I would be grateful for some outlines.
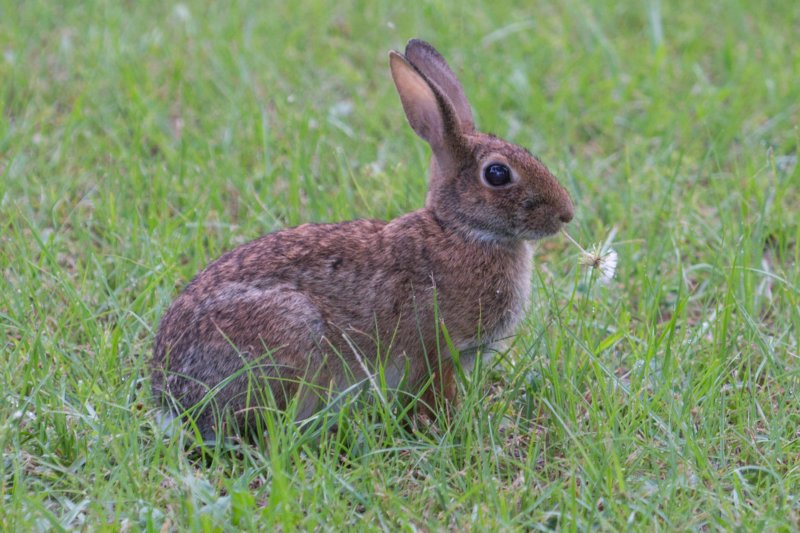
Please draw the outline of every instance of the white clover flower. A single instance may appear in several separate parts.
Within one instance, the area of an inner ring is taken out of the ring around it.
[[[612,280],[616,270],[618,262],[618,253],[608,245],[613,241],[613,238],[616,233],[616,228],[613,228],[605,243],[593,245],[589,251],[585,249],[572,238],[569,234],[562,230],[562,232],[568,239],[572,243],[581,250],[581,255],[579,259],[579,264],[598,270],[601,283],[606,284]]]
[[[602,245],[596,244],[588,251],[583,251],[579,261],[583,265],[588,266],[599,271],[600,279],[603,283],[609,283],[614,276],[618,261],[618,255],[616,251],[610,248],[604,249]]]

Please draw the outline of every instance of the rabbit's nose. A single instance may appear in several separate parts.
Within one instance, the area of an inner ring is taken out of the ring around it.
[[[570,222],[573,218],[574,212],[574,208],[572,203],[569,198],[561,210],[558,216],[561,222],[566,223]]]

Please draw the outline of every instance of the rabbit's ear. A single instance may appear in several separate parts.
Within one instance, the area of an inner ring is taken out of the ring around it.
[[[459,145],[460,133],[459,121],[450,102],[433,83],[429,82],[424,76],[399,53],[391,51],[389,55],[391,72],[406,115],[409,123],[416,133],[430,144],[437,160],[441,167],[446,167],[455,146]]]
[[[461,84],[444,58],[435,48],[425,41],[415,39],[411,39],[406,46],[405,55],[408,61],[428,79],[434,82],[451,101],[460,123],[463,132],[468,132],[474,130],[474,122],[471,108]]]

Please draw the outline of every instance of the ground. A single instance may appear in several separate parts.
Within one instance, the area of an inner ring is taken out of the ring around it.
[[[797,161],[800,138],[800,2],[574,1],[562,2],[253,2],[27,2],[0,3],[0,347],[1,526],[3,530],[82,529],[384,529],[419,530],[572,529],[791,529],[800,527],[800,332],[800,172]],[[511,349],[461,383],[463,403],[448,422],[408,421],[391,396],[368,391],[344,407],[337,432],[301,431],[277,415],[268,418],[269,437],[253,444],[212,445],[200,453],[185,432],[167,436],[157,427],[147,368],[155,326],[176,293],[213,257],[260,234],[304,222],[394,217],[424,204],[427,148],[407,126],[388,72],[388,48],[401,49],[410,36],[428,39],[445,54],[462,80],[481,128],[521,144],[539,156],[572,193],[576,215],[568,231],[584,247],[606,240],[620,256],[615,276],[606,283],[581,264],[579,250],[560,235],[537,244],[531,308]]]

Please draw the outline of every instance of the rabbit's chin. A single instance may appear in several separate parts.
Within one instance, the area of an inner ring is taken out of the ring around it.
[[[472,240],[485,243],[505,243],[517,241],[534,241],[549,237],[559,232],[561,228],[562,224],[559,223],[551,227],[544,229],[529,229],[523,230],[515,234],[501,234],[477,228],[470,228],[467,232],[467,236]]]

